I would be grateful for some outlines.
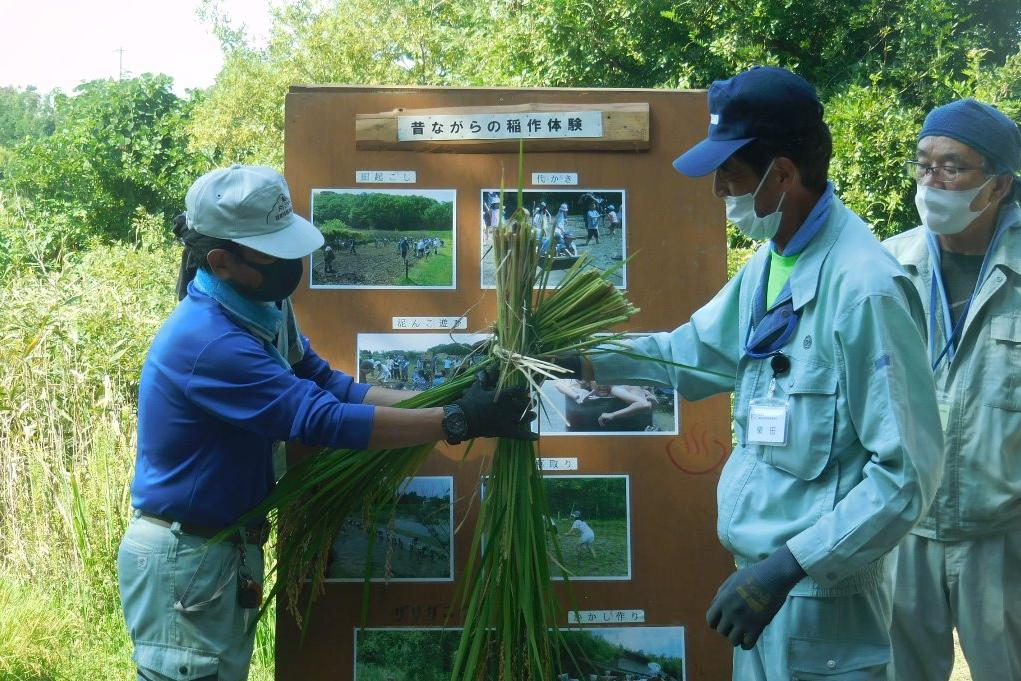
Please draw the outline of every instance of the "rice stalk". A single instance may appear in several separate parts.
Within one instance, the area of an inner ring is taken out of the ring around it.
[[[464,613],[464,625],[451,676],[454,681],[471,681],[484,678],[543,681],[553,677],[552,666],[564,644],[557,625],[563,611],[551,581],[551,564],[567,580],[557,537],[548,535],[548,504],[533,441],[499,439],[491,458],[468,561],[458,584],[457,598]],[[522,202],[520,185],[517,211],[493,231],[496,272],[497,318],[492,327],[492,340],[462,365],[472,367],[443,384],[418,394],[398,405],[407,408],[440,406],[452,402],[471,384],[478,369],[497,371],[497,388],[531,387],[538,400],[541,380],[560,377],[566,371],[544,358],[569,350],[583,350],[621,338],[620,334],[594,336],[632,317],[638,311],[607,278],[614,272],[594,269],[585,255],[577,260],[554,290],[546,288],[553,259],[541,252]],[[413,477],[435,446],[430,444],[382,451],[331,450],[309,457],[288,471],[267,499],[239,521],[239,527],[266,516],[277,522],[280,541],[273,573],[276,579],[267,601],[282,593],[286,606],[304,632],[316,599],[323,593],[329,548],[347,517],[368,516],[393,505],[406,478]],[[367,578],[363,612],[368,613],[368,582]]]

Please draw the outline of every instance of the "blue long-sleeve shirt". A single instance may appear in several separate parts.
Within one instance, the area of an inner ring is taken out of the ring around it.
[[[298,439],[308,444],[348,448],[366,448],[371,432],[375,407],[361,403],[370,386],[354,382],[351,376],[334,370],[311,349],[307,338],[302,338],[305,356],[288,371],[275,359],[256,336],[230,318],[218,302],[192,287],[155,337],[142,369],[139,396],[138,443],[135,475],[131,488],[132,504],[141,511],[212,528],[227,526],[265,499],[274,485],[272,451],[274,442]]]

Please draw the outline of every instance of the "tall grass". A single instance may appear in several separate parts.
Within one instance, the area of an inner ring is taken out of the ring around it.
[[[0,679],[131,679],[131,647],[122,616],[117,586],[116,553],[130,510],[129,489],[134,459],[138,375],[151,338],[174,306],[173,281],[177,271],[178,251],[166,243],[159,220],[143,216],[138,220],[139,238],[134,245],[96,246],[50,270],[40,268],[12,273],[3,281],[4,305],[0,306]],[[272,631],[263,625],[252,678],[272,678]]]

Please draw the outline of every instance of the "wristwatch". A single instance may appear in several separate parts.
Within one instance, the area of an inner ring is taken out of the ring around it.
[[[468,430],[466,417],[461,406],[457,404],[449,404],[443,407],[443,418],[441,424],[448,444],[455,445],[460,443],[466,439]]]

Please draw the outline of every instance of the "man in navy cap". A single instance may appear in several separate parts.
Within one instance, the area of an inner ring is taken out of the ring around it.
[[[709,92],[709,137],[675,160],[677,170],[692,177],[715,173],[714,191],[725,202],[727,218],[750,238],[766,241],[726,287],[679,328],[630,341],[631,353],[667,362],[645,361],[610,352],[558,359],[564,366],[600,383],[655,384],[675,388],[689,401],[734,391],[735,448],[724,466],[718,486],[718,536],[734,555],[737,569],[719,588],[707,612],[708,623],[735,646],[734,678],[741,681],[813,678],[885,679],[891,653],[889,635],[891,573],[883,558],[924,514],[936,490],[942,455],[942,440],[932,378],[916,321],[922,311],[914,287],[858,216],[841,204],[827,178],[832,143],[814,88],[797,75],[777,68],[756,68],[712,85]]]
[[[947,680],[952,672],[954,651],[952,631],[956,628],[974,681],[1021,679],[1021,489],[1021,217],[1016,174],[1021,166],[1021,134],[1013,121],[992,106],[967,98],[932,110],[919,135],[915,157],[906,163],[908,172],[917,183],[916,204],[923,225],[888,240],[885,245],[903,265],[925,304],[929,356],[936,383],[946,450],[941,486],[929,514],[905,539],[896,552],[893,637],[895,669],[890,679]]]

